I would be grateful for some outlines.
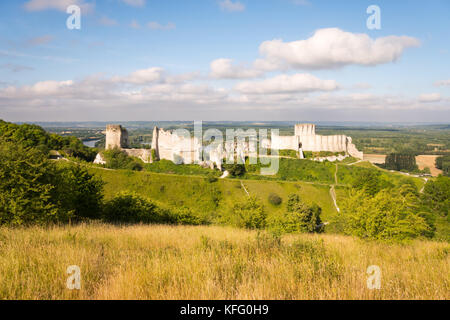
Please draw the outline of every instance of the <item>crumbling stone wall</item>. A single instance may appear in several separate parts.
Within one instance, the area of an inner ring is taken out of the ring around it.
[[[112,149],[116,147],[119,148],[128,148],[129,144],[128,135],[128,131],[120,125],[107,125],[106,130],[106,134],[105,149]]]

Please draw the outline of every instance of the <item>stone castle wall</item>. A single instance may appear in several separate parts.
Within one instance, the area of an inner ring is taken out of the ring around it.
[[[356,146],[352,142],[352,138],[345,135],[335,135],[325,136],[316,134],[314,124],[297,124],[295,127],[295,132],[294,136],[280,136],[272,135],[271,140],[271,147],[281,150],[284,149],[294,150],[298,151],[300,148],[304,151],[321,152],[319,151],[340,152],[345,152],[354,157],[362,159],[363,157],[363,153],[357,150]]]
[[[203,164],[206,162],[211,166],[215,165],[220,168],[222,163],[222,159],[236,156],[240,161],[244,161],[245,157],[251,155],[256,156],[256,146],[251,145],[246,141],[221,144],[216,146],[211,146],[205,150],[205,159],[203,159],[203,147],[196,137],[193,137],[186,131],[184,136],[182,131],[178,132],[177,131],[171,132],[155,127],[153,131],[152,146],[158,159],[163,159],[172,161],[178,164],[189,164],[196,163]],[[272,133],[270,140],[266,139],[262,143],[264,147],[282,150],[309,151],[317,152],[321,151],[340,152],[344,152],[351,156],[362,159],[364,154],[357,150],[356,146],[352,143],[352,138],[344,135],[338,135],[324,136],[315,134],[315,124],[297,124],[295,127],[295,132],[294,136],[279,136]],[[118,125],[108,125],[106,129],[106,139],[105,148],[110,149],[117,147],[121,149],[131,156],[140,158],[147,163],[151,162],[156,159],[152,159],[152,153],[150,149],[128,149],[129,143],[127,130]]]

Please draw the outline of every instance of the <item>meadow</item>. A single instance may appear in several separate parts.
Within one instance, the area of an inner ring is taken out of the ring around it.
[[[183,226],[147,225],[117,226],[95,223],[72,226],[16,228],[0,227],[0,299],[450,299],[450,247],[448,243],[416,240],[406,244],[392,244],[360,241],[355,238],[338,235],[313,235],[309,234],[287,235],[280,238],[261,232],[215,226]],[[67,269],[72,264],[81,268],[81,290],[70,290],[66,287]],[[381,289],[367,289],[367,267],[374,264],[381,268]]]

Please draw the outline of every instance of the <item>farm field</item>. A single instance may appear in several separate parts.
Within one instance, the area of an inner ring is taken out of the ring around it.
[[[419,155],[417,156],[416,157],[416,162],[420,170],[422,170],[425,168],[430,168],[431,174],[435,177],[442,173],[442,170],[436,168],[435,162],[437,157],[440,157],[436,155]],[[378,154],[364,154],[364,160],[376,164],[383,164],[385,161],[386,155]]]
[[[448,243],[425,241],[415,241],[408,244],[390,244],[361,241],[351,237],[332,235],[290,235],[277,238],[261,232],[215,226],[175,226],[153,225],[115,226],[95,223],[51,228],[0,228],[0,299],[446,299],[450,299],[450,248]],[[71,265],[78,265],[81,271],[81,290],[66,289],[66,268]],[[367,269],[372,264],[381,268],[381,290],[370,290],[367,286]]]

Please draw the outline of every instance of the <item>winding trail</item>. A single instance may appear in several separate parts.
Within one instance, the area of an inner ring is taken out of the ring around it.
[[[250,196],[250,195],[246,188],[245,187],[245,186],[242,181],[241,179],[240,181],[241,185],[244,190],[249,198]]]
[[[338,207],[337,202],[336,196],[335,187],[338,183],[337,175],[338,171],[338,164],[336,164],[336,168],[334,176],[335,180],[335,184],[331,185],[330,190],[330,195],[333,201],[335,207],[338,213],[339,211],[340,213],[340,208]]]

